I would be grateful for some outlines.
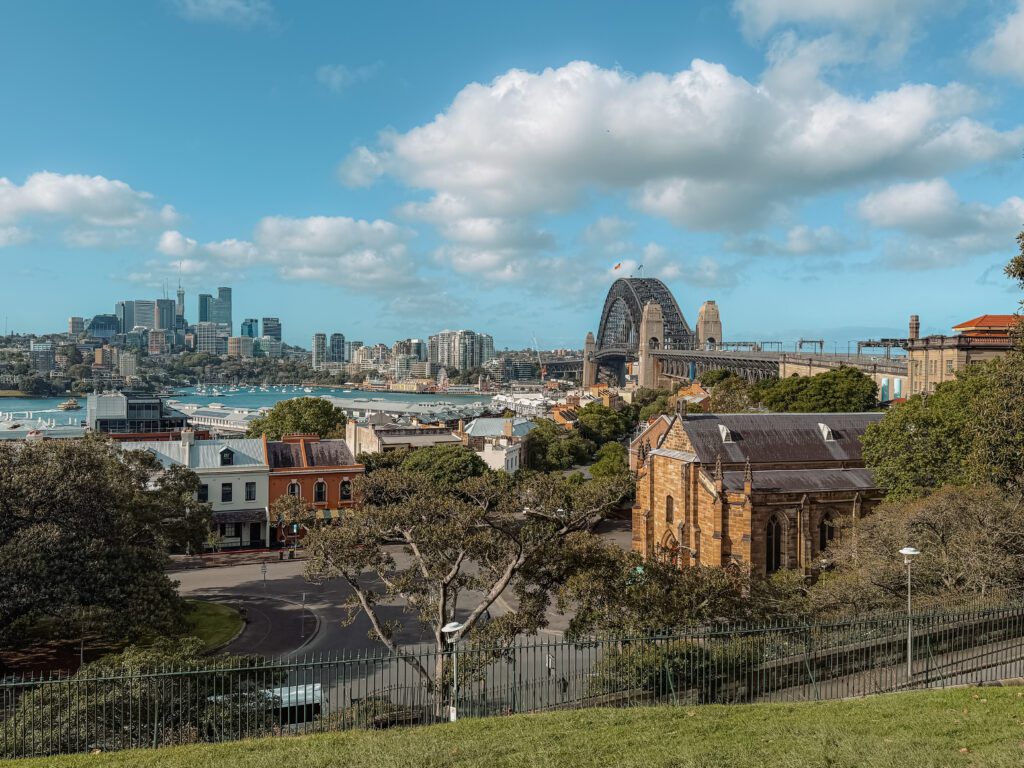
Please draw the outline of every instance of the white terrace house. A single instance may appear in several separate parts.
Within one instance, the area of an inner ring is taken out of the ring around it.
[[[120,447],[125,450],[142,450],[151,452],[164,467],[186,466],[197,474],[200,481],[199,498],[212,506],[212,530],[219,538],[218,546],[225,548],[252,548],[269,546],[269,471],[261,439],[216,439],[195,441],[192,430],[184,430],[180,441],[123,442]]]

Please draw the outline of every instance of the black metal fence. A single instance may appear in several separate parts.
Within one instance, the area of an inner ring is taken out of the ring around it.
[[[466,643],[440,654],[431,649],[411,648],[398,653],[343,654],[298,660],[261,660],[233,666],[213,658],[203,667],[91,672],[88,666],[75,675],[24,676],[0,680],[0,758],[221,741],[269,735],[430,723],[457,717],[475,717],[580,707],[822,700],[1024,676],[1024,605],[913,615],[911,669],[907,664],[907,615],[888,615],[841,622],[785,623],[704,627],[644,637],[604,637],[569,642],[526,639],[504,647],[479,647]]]

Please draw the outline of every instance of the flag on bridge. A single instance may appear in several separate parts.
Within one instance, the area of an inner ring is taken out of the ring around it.
[[[613,270],[617,270],[621,268],[622,264],[621,262],[614,265]]]

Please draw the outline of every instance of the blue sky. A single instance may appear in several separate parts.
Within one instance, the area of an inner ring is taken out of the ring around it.
[[[857,337],[903,334],[908,314],[920,313],[924,332],[940,332],[977,313],[1014,311],[1018,294],[1000,272],[1024,223],[1024,1],[748,0],[700,3],[286,3],[278,0],[3,3],[0,10],[0,313],[14,331],[62,329],[68,315],[110,311],[116,299],[156,297],[182,280],[194,320],[197,294],[232,285],[236,317],[280,315],[286,340],[304,345],[318,329],[374,343],[464,326],[493,333],[498,348],[580,346],[586,331],[595,328],[611,280],[638,268],[667,282],[692,324],[702,300],[718,300],[728,340],[825,338],[841,347]]]

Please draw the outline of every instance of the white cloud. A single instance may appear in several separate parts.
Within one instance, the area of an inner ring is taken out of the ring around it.
[[[273,10],[269,0],[175,0],[175,6],[182,17],[191,21],[220,23],[238,26],[251,26],[271,23],[273,19]]]
[[[26,230],[13,226],[0,226],[0,248],[18,245],[27,242],[31,239],[31,233]]]
[[[758,255],[799,256],[830,256],[847,252],[855,245],[846,235],[829,226],[811,227],[807,225],[798,225],[789,229],[781,241],[770,238],[762,235],[743,239],[730,239],[725,244],[727,249]]]
[[[1024,82],[1024,0],[1018,0],[1015,10],[999,23],[992,34],[974,53],[973,59],[976,64],[987,71],[997,74],[1009,76]]]
[[[654,72],[637,77],[580,61],[536,74],[513,69],[488,84],[469,84],[435,120],[403,133],[383,131],[375,148],[360,147],[347,157],[339,170],[346,183],[363,186],[384,173],[435,195],[419,208],[452,218],[476,217],[513,219],[574,207],[590,190],[625,190],[639,209],[692,229],[729,230],[749,228],[786,204],[813,195],[871,181],[930,177],[955,169],[1013,156],[1024,137],[1024,128],[1001,132],[969,118],[979,99],[965,86],[906,85],[866,97],[848,96],[823,86],[812,98],[775,91],[731,74],[725,67],[696,59],[688,70],[669,75]]]
[[[858,214],[875,227],[894,230],[903,235],[886,243],[881,263],[887,266],[905,269],[927,269],[958,264],[977,254],[1012,250],[1015,236],[1024,225],[1024,198],[1013,196],[995,206],[963,202],[944,178],[922,182],[893,185],[863,198],[858,205]]]
[[[779,27],[808,25],[829,28],[846,28],[862,33],[904,33],[922,14],[932,10],[949,9],[949,0],[859,0],[740,0],[734,0],[733,11],[740,18],[742,31],[749,38],[761,38]]]
[[[382,66],[379,61],[373,64],[352,68],[340,64],[334,65],[321,65],[316,72],[316,80],[336,93],[340,93],[355,83],[363,82],[371,78]]]
[[[169,230],[161,234],[157,248],[158,251],[168,256],[183,257],[195,251],[197,243],[194,239],[188,238],[178,231],[174,230]]]

